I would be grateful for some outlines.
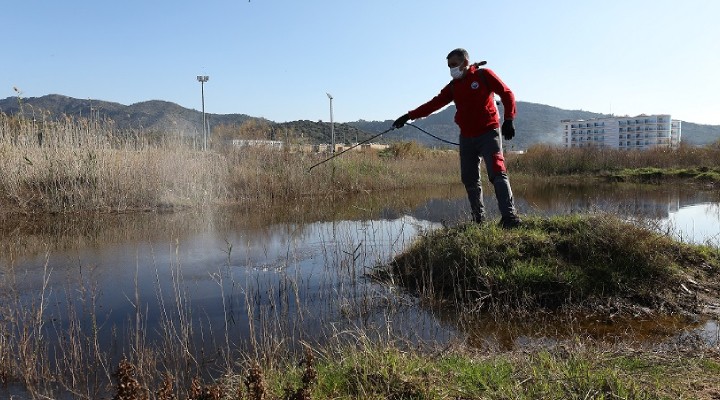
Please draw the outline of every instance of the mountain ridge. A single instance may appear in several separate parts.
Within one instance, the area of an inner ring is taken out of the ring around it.
[[[45,96],[24,98],[10,97],[0,100],[0,112],[17,115],[21,113],[27,118],[57,118],[63,115],[78,117],[88,117],[93,112],[101,118],[108,118],[114,121],[118,129],[135,130],[190,136],[200,135],[202,131],[202,113],[165,100],[148,100],[128,105],[100,100],[74,98],[58,94],[50,94]],[[612,115],[580,110],[568,110],[544,104],[518,101],[515,126],[518,133],[514,140],[505,144],[508,150],[522,150],[536,144],[560,145],[562,138],[560,121],[564,119],[586,119],[607,117]],[[241,113],[228,114],[205,113],[211,130],[220,125],[240,125],[249,120],[261,121],[271,126],[277,139],[283,138],[277,131],[292,132],[310,143],[330,143],[330,130],[328,122],[303,120],[279,123]],[[351,122],[334,124],[336,143],[362,141],[391,127],[393,120],[377,121],[358,120]],[[456,142],[460,131],[453,122],[455,107],[451,105],[442,110],[412,123],[448,141]],[[705,145],[720,141],[720,125],[704,125],[683,121],[682,141],[692,145]],[[378,141],[400,141],[415,140],[427,146],[448,146],[410,126],[399,129],[391,131]]]

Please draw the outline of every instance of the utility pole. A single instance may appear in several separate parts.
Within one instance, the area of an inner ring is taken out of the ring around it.
[[[202,108],[203,124],[203,151],[207,150],[207,138],[208,130],[206,124],[206,119],[204,101],[204,84],[209,80],[209,76],[197,76],[197,80],[201,83]]]
[[[331,94],[327,93],[326,93],[329,99],[330,105],[330,117],[331,139],[331,152],[334,153],[335,151],[335,137],[334,133],[333,112],[333,108],[332,104],[333,98]]]

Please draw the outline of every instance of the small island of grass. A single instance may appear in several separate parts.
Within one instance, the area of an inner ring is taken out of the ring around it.
[[[470,224],[426,232],[406,251],[398,256],[384,269],[376,275],[433,300],[448,302],[476,310],[499,309],[536,309],[585,308],[611,305],[615,310],[639,307],[657,312],[698,314],[703,312],[703,307],[718,297],[718,285],[709,277],[720,269],[720,252],[716,247],[687,244],[677,241],[667,234],[607,215],[571,215],[548,218],[529,217],[521,229],[503,230],[495,226]]]

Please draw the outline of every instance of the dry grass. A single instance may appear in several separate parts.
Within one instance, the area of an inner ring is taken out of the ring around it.
[[[517,171],[528,174],[544,176],[549,175],[596,174],[621,170],[651,167],[667,169],[696,168],[706,168],[711,169],[720,165],[720,142],[713,145],[702,147],[694,147],[687,145],[682,145],[676,150],[662,148],[640,151],[631,151],[596,148],[576,148],[570,149],[541,145],[532,146],[523,156],[512,157],[510,165],[513,171]]]
[[[197,150],[193,144],[179,138],[118,131],[111,121],[92,121],[68,118],[38,122],[0,114],[0,202],[6,210],[28,213],[95,211],[120,212],[134,210],[201,206],[252,201],[291,200],[352,193],[458,183],[457,154],[453,152],[435,152],[419,149],[400,151],[388,157],[371,151],[348,153],[309,172],[308,167],[328,156],[324,154],[308,154],[259,148],[220,148],[205,152]]]
[[[149,139],[134,132],[118,132],[110,121],[90,121],[68,118],[52,121],[32,122],[0,114],[0,169],[4,172],[0,178],[0,201],[12,210],[24,212],[73,212],[87,210],[116,211],[204,204],[223,196],[223,160],[215,154],[195,151],[187,145],[178,141],[162,141],[153,143]]]
[[[372,191],[383,191],[459,183],[459,178],[457,153],[426,150],[410,154],[406,153],[390,156],[374,151],[352,151],[318,166],[309,172],[309,167],[324,160],[329,155],[313,153],[293,153],[259,148],[257,149],[226,149],[221,152],[227,161],[231,197],[234,201],[267,199],[294,200],[305,198]]]
[[[27,213],[95,211],[118,212],[133,210],[190,207],[245,202],[294,201],[354,193],[459,184],[458,157],[456,151],[431,151],[411,142],[397,143],[386,151],[349,152],[308,172],[308,168],[324,159],[327,154],[310,154],[260,148],[233,148],[216,145],[212,151],[199,151],[194,143],[180,136],[170,136],[138,131],[119,131],[111,121],[67,118],[51,120],[42,115],[39,122],[0,113],[0,203],[4,210]],[[623,170],[651,167],[669,169],[695,168],[702,174],[720,174],[720,143],[702,148],[683,146],[676,150],[625,151],[602,149],[568,149],[536,145],[521,156],[507,156],[511,174],[520,173],[535,176],[612,173]]]

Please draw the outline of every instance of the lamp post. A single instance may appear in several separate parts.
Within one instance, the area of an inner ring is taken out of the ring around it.
[[[201,83],[202,108],[203,124],[203,150],[207,150],[207,130],[205,110],[204,103],[204,84],[209,80],[209,76],[197,76],[197,80]]]
[[[333,98],[331,94],[327,93],[326,93],[329,99],[330,105],[330,118],[331,138],[331,152],[334,153],[335,151],[335,139],[334,130],[333,115],[333,111],[332,102]]]

